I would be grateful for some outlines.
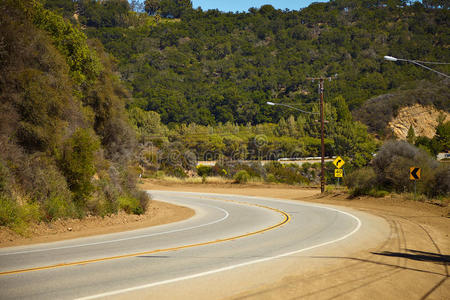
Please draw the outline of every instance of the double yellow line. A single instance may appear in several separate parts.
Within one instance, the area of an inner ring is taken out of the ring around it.
[[[262,233],[279,227],[289,222],[291,218],[287,213],[277,209],[270,207],[262,205],[248,203],[238,202],[239,201],[224,200],[227,202],[232,202],[247,205],[259,207],[271,210],[281,214],[284,218],[282,221],[272,226],[256,231],[232,237],[226,238],[200,243],[191,244],[187,245],[169,248],[152,250],[143,252],[127,254],[123,255],[107,257],[95,259],[72,262],[38,267],[25,269],[21,269],[8,271],[0,272],[0,276],[16,274],[37,271],[52,269],[71,266],[84,265],[99,262],[146,255],[164,252],[174,251],[201,246],[209,245],[238,239]]]

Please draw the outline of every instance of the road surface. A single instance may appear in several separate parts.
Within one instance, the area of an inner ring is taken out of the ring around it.
[[[152,289],[182,282],[188,285],[197,278],[207,278],[214,275],[265,264],[317,248],[338,244],[358,233],[364,221],[364,214],[350,213],[339,209],[295,201],[230,195],[151,191],[153,198],[175,204],[187,206],[195,210],[196,215],[188,220],[170,224],[132,231],[44,244],[0,249],[0,299],[93,299],[107,297],[132,298],[139,297],[160,298]],[[184,294],[173,294],[174,299]],[[221,289],[227,282],[220,282]],[[240,289],[245,290],[245,282]],[[264,277],[262,273],[254,275]]]

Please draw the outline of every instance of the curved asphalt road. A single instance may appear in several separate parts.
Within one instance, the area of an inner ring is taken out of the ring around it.
[[[52,243],[0,249],[0,299],[51,299],[98,298],[117,295],[124,295],[128,292],[155,287],[169,283],[225,271],[250,265],[297,253],[344,239],[356,232],[361,227],[361,221],[353,215],[331,208],[294,201],[228,195],[151,191],[153,198],[172,203],[187,206],[195,209],[196,215],[188,220],[170,224],[132,231]]]

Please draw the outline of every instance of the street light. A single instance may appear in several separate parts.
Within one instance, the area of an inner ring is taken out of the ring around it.
[[[447,63],[442,63],[428,62],[413,60],[403,59],[390,56],[384,56],[384,59],[388,61],[396,62],[399,61],[403,61],[411,63],[419,66],[436,73],[447,78],[450,78],[450,76],[443,73],[435,70],[427,66],[423,65],[424,64],[449,64]]]

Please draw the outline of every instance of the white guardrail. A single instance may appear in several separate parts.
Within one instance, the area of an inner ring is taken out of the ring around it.
[[[233,162],[237,162],[245,164],[249,164],[257,162],[259,162],[263,165],[267,164],[268,163],[276,161],[281,163],[282,164],[288,164],[292,163],[296,164],[301,165],[304,163],[308,163],[321,162],[321,157],[307,157],[303,158],[281,158],[277,160],[236,160]],[[212,161],[198,161],[197,164],[198,165],[214,166],[217,162],[216,160]],[[327,157],[325,158],[325,162],[333,161],[337,157],[335,156],[331,157]]]

